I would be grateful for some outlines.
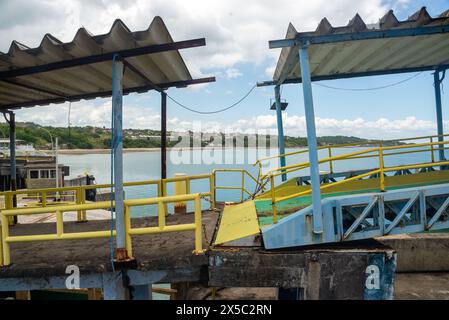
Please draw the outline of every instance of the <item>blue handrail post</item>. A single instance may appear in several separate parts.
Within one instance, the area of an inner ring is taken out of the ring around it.
[[[437,125],[438,141],[440,142],[444,141],[444,136],[443,138],[444,133],[443,124],[442,110],[441,93],[441,83],[444,78],[444,73],[443,72],[443,77],[441,80],[440,77],[440,71],[435,69],[434,76],[435,99],[436,101],[436,115]],[[441,161],[445,161],[444,146],[443,144],[439,146],[439,160]]]
[[[116,227],[116,243],[117,247],[116,252],[116,257],[117,261],[122,261],[128,259],[127,255],[125,241],[125,229],[124,208],[123,185],[123,142],[122,135],[123,92],[122,80],[124,68],[122,60],[115,55],[112,64],[112,93],[113,123],[113,135],[114,139],[113,144],[114,166],[111,170],[114,170],[115,199]]]
[[[279,154],[281,155],[285,155],[285,151],[284,136],[283,127],[282,112],[281,105],[280,86],[276,84],[275,89],[275,100],[276,108],[277,120],[278,136]],[[283,157],[280,157],[280,166],[285,168],[286,164],[285,156],[281,156]],[[283,172],[282,177],[282,181],[286,181],[287,179],[287,174]]]
[[[301,46],[299,50],[299,56],[303,88],[303,92],[305,113],[307,132],[307,136],[310,167],[310,173],[312,188],[313,221],[313,232],[319,234],[323,232],[322,210],[320,188],[320,180],[318,158],[317,144],[314,109],[313,103],[312,86],[309,62],[308,47],[306,46]]]

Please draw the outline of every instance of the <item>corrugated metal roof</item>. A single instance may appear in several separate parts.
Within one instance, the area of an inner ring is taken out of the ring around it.
[[[438,17],[432,18],[424,7],[404,21],[399,21],[391,10],[374,26],[368,26],[358,14],[344,27],[333,27],[326,18],[322,19],[315,31],[298,33],[293,25],[289,25],[285,39],[303,39],[306,43],[308,39],[314,39],[309,46],[309,57],[312,80],[319,80],[341,78],[360,75],[373,75],[377,72],[392,73],[445,66],[449,65],[449,29],[443,28],[449,25],[449,10],[445,11]],[[298,46],[289,46],[282,49],[273,78],[273,82],[280,83],[290,80],[301,81],[298,52]],[[412,36],[401,36],[401,30],[417,29]],[[424,31],[440,26],[439,30],[433,33]],[[338,37],[338,41],[332,42]]]
[[[143,31],[133,32],[120,20],[116,20],[107,34],[93,36],[84,28],[79,29],[71,42],[64,43],[49,34],[45,35],[37,48],[30,48],[14,40],[7,53],[0,53],[0,72],[19,70],[23,68],[41,66],[59,62],[108,53],[157,45],[169,44],[174,42],[163,21],[160,17],[155,17],[148,29]],[[110,95],[111,85],[112,64],[110,60],[98,63],[88,64],[62,69],[24,75],[8,78],[0,78],[0,109],[47,104],[51,102],[63,102],[69,100],[78,100]],[[154,84],[160,85],[192,80],[191,75],[178,50],[167,51],[130,57],[125,60],[139,71]],[[149,91],[148,82],[141,76],[127,68],[123,78],[124,93]]]

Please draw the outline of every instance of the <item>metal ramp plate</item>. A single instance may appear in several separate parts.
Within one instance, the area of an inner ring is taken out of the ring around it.
[[[378,192],[331,197],[322,200],[323,218],[323,232],[319,234],[313,233],[312,206],[304,208],[281,220],[276,224],[263,229],[262,234],[265,249],[276,249],[354,240],[368,239],[388,235],[444,230],[449,228],[449,216],[445,213],[449,208],[449,184],[441,184],[391,190],[386,192]]]
[[[256,209],[254,201],[250,201],[235,205],[225,206],[222,215],[216,238],[214,244],[217,245],[251,236],[259,233],[260,231]]]

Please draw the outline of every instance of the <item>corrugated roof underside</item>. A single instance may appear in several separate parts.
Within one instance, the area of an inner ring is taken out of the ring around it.
[[[0,53],[0,71],[10,70],[42,65],[50,63],[100,54],[160,44],[172,43],[173,40],[161,18],[156,17],[146,31],[131,32],[123,22],[119,20],[115,21],[109,33],[97,36],[91,36],[86,29],[80,28],[71,43],[63,43],[49,34],[44,37],[39,47],[31,49],[17,42],[12,43],[8,53]],[[22,76],[10,79],[23,85],[19,86],[7,81],[0,81],[0,107],[49,99],[99,93],[111,91],[112,75],[112,63],[108,61],[31,75]],[[192,78],[178,50],[176,50],[127,58],[127,61],[135,67],[155,84],[191,80]],[[124,90],[148,85],[144,79],[127,69],[123,78]],[[31,89],[28,87],[36,87],[58,94],[54,95]]]
[[[433,35],[362,40],[310,45],[309,50],[311,77],[328,76],[343,74],[353,74],[369,72],[395,70],[442,65],[449,63],[449,33],[442,33]],[[368,29],[363,21],[358,15],[350,21],[349,26],[333,28],[325,18],[324,18],[315,32],[297,33],[294,27],[290,24],[287,34],[286,39],[291,39],[298,35],[321,35],[366,32],[373,30],[385,30],[416,27],[421,26],[449,25],[449,20],[447,11],[437,18],[431,18],[424,7],[405,21],[399,22],[390,10],[380,21],[379,26],[375,29]],[[282,48],[280,57],[273,78],[277,82],[282,82],[288,79],[294,79],[301,78],[299,65],[298,48],[294,47]]]

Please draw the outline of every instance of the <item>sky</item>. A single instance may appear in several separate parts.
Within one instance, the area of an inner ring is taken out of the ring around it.
[[[49,33],[65,42],[71,41],[79,28],[83,26],[93,34],[107,33],[115,19],[121,18],[132,31],[147,29],[155,15],[161,16],[175,41],[205,37],[207,46],[182,50],[181,54],[194,77],[216,76],[216,83],[194,86],[184,89],[168,89],[169,96],[196,110],[209,111],[224,108],[239,100],[258,82],[271,79],[280,51],[268,48],[268,41],[283,38],[290,22],[300,31],[313,31],[324,16],[335,26],[345,25],[358,12],[366,23],[375,23],[391,8],[401,21],[425,5],[433,17],[449,8],[449,0],[420,1],[416,0],[248,0],[243,2],[236,0],[66,0],[0,0],[0,51],[7,52],[12,41],[16,40],[30,47],[38,47],[44,34]],[[366,138],[397,138],[436,134],[433,76],[430,72],[424,72],[398,86],[374,91],[341,91],[313,84],[317,135],[351,135]],[[199,128],[203,131],[232,130],[242,133],[276,128],[276,114],[268,108],[274,95],[274,87],[255,88],[244,102],[222,114],[200,115],[183,109],[168,100],[168,130]],[[160,129],[160,95],[154,91],[143,94],[132,94],[124,98],[124,128]],[[91,126],[111,127],[111,102],[109,98],[71,103],[71,126]],[[283,115],[285,135],[305,137],[305,125],[302,89],[300,85],[284,85],[281,96],[290,103]],[[29,121],[44,125],[68,127],[69,103],[56,105],[17,110],[16,121]],[[409,78],[414,74],[403,74],[318,82],[322,84],[344,88],[369,88],[387,85]],[[444,91],[445,80],[442,93],[445,128],[449,131],[449,93]]]

